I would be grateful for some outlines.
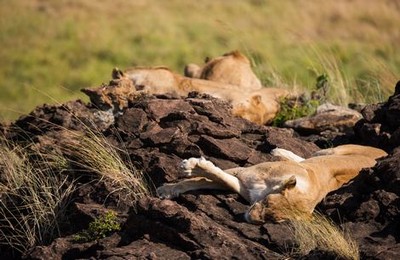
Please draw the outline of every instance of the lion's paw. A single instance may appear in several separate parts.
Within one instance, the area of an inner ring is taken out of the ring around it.
[[[189,158],[191,159],[186,159],[181,162],[180,166],[180,170],[184,175],[188,176],[192,176],[192,171],[196,166],[198,163],[200,159],[201,158]]]
[[[180,193],[178,188],[177,188],[175,184],[165,184],[162,186],[158,187],[156,191],[159,198],[164,199],[170,199],[178,197]]]
[[[203,157],[199,158],[192,158],[186,159],[181,162],[180,169],[183,174],[188,177],[194,176],[198,176],[205,171],[211,167],[214,167],[214,164]]]

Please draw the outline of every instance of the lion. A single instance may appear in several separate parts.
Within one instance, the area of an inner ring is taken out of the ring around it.
[[[233,52],[226,53],[221,56],[212,59],[206,58],[205,64],[201,67],[196,64],[189,64],[185,66],[184,73],[185,77],[204,79],[232,85],[239,86],[243,89],[250,90],[257,90],[262,88],[261,82],[252,70],[250,61],[247,57],[238,51],[231,51]]]
[[[187,191],[206,189],[230,190],[239,194],[252,205],[244,215],[247,222],[255,224],[261,224],[267,222],[280,222],[294,218],[295,214],[300,212],[302,217],[310,216],[316,206],[328,193],[337,189],[357,176],[362,169],[374,166],[377,159],[387,155],[385,151],[373,147],[349,144],[318,151],[313,157],[306,159],[302,158],[287,150],[281,149],[272,150],[274,155],[283,157],[287,160],[262,163],[248,167],[240,167],[224,170],[217,167],[211,162],[202,157],[183,160],[180,166],[181,172],[188,178],[176,183],[167,183],[157,189],[158,196],[165,199],[172,199]]]
[[[191,92],[195,91],[200,93],[204,93],[229,102],[232,104],[232,114],[244,118],[258,124],[269,124],[279,111],[279,99],[289,95],[288,91],[284,89],[274,88],[262,88],[258,90],[248,90],[244,89],[240,86],[200,79],[185,77],[173,72],[165,67],[137,67],[128,69],[123,72],[117,69],[113,71],[114,80],[112,85],[95,89],[89,88],[81,90],[99,107],[103,107],[102,102],[106,103],[108,107],[113,107],[120,110],[127,105],[127,97],[123,97],[123,93],[127,93],[132,96],[142,93],[145,94],[158,94],[173,93],[182,96],[186,96]],[[118,98],[112,97],[114,91]],[[119,102],[123,102],[122,106]]]

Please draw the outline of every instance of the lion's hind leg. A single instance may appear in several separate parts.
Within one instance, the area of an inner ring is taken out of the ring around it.
[[[177,183],[168,183],[161,186],[157,189],[157,195],[161,198],[167,199],[171,199],[177,197],[181,194],[190,191],[195,190],[206,189],[210,189],[227,190],[227,187],[217,182],[213,182],[213,181],[203,177],[192,178],[183,180]]]
[[[304,161],[305,159],[288,150],[280,148],[276,148],[271,151],[271,155],[278,156],[290,161],[299,162]]]

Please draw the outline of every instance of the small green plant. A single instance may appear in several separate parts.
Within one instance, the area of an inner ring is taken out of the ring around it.
[[[309,98],[304,95],[299,98],[294,99],[292,98],[284,98],[280,100],[280,110],[274,120],[272,124],[274,126],[282,126],[285,121],[291,120],[311,115],[315,113],[318,106],[322,103],[326,102],[328,95],[329,90],[331,86],[331,81],[327,73],[322,73],[316,77],[316,84],[315,82],[316,91],[312,91],[311,98]]]
[[[322,93],[322,97],[325,101],[326,100],[330,85],[329,77],[328,74],[324,73],[320,75],[316,78],[316,86],[317,90],[321,91]]]
[[[120,223],[118,222],[116,214],[112,211],[108,211],[107,213],[100,217],[95,219],[94,221],[90,223],[88,229],[80,232],[74,236],[73,240],[76,242],[82,242],[80,243],[92,241],[99,239],[104,238],[112,233],[120,230]]]
[[[314,113],[319,105],[320,105],[320,101],[316,99],[313,99],[306,101],[293,100],[286,98],[280,100],[280,110],[274,120],[272,124],[274,126],[282,126],[284,122],[298,118],[308,116]]]

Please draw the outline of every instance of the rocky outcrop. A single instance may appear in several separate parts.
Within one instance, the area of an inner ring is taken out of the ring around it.
[[[293,130],[261,126],[231,115],[229,103],[208,96],[194,93],[185,98],[180,98],[168,95],[133,98],[128,101],[128,107],[120,114],[114,115],[78,101],[58,106],[45,105],[34,110],[31,114],[22,117],[7,128],[6,137],[10,140],[21,143],[34,141],[38,150],[46,149],[68,137],[68,130],[84,132],[95,130],[105,136],[110,143],[125,150],[136,166],[144,171],[156,188],[165,182],[178,179],[178,165],[184,158],[204,156],[223,169],[251,165],[266,161],[277,160],[269,152],[276,147],[288,149],[306,158],[319,149],[315,144],[303,141],[295,137]],[[185,193],[178,201],[161,200],[154,198],[141,199],[137,206],[137,211],[131,211],[126,218],[121,218],[121,222],[125,223],[121,232],[111,238],[83,244],[74,243],[71,236],[57,239],[48,247],[39,246],[30,254],[31,258],[39,259],[78,258],[122,256],[130,257],[191,258],[214,258],[224,255],[228,258],[236,256],[242,258],[265,258],[278,257],[276,246],[269,237],[265,229],[246,223],[242,215],[248,206],[246,202],[237,195],[213,191]],[[119,204],[116,195],[108,196],[109,187],[101,183],[87,183],[78,188],[71,210],[73,216],[63,232],[66,235],[75,233],[84,228],[107,207],[117,211],[121,217],[127,215],[126,207]]]
[[[390,150],[396,147],[400,146],[400,116],[399,118],[400,110],[400,80],[396,85],[394,94],[384,103],[367,105],[362,111],[363,116],[364,118],[357,123],[355,127],[356,135],[362,143],[368,144]]]
[[[70,221],[62,230],[62,235],[48,244],[35,247],[25,258],[32,259],[233,259],[281,259],[288,255],[295,247],[290,228],[285,224],[266,223],[260,226],[250,224],[244,221],[243,214],[249,205],[239,195],[220,191],[196,191],[185,194],[174,200],[161,200],[154,196],[143,197],[132,207],[128,209],[125,204],[118,204],[118,196],[110,194],[108,184],[90,182],[82,177],[69,210]],[[123,112],[115,115],[79,101],[69,102],[60,106],[42,106],[8,126],[1,127],[5,137],[18,143],[34,142],[38,149],[51,147],[53,143],[66,138],[65,130],[85,132],[94,130],[105,136],[110,143],[126,151],[135,166],[143,170],[155,187],[179,178],[177,167],[183,158],[204,156],[223,169],[240,166],[246,166],[277,159],[268,153],[275,147],[288,149],[306,158],[319,149],[315,144],[298,138],[293,130],[256,125],[246,120],[230,115],[230,104],[206,95],[191,93],[187,98],[167,95],[131,97],[126,100],[126,107]],[[390,153],[375,168],[365,170],[350,184],[332,193],[317,208],[343,227],[360,243],[361,258],[376,259],[395,259],[399,257],[399,193],[400,151],[393,148],[397,143],[380,144]],[[117,212],[122,229],[105,238],[85,243],[74,242],[73,235],[87,227],[90,222],[109,208]],[[391,139],[398,130],[399,114],[394,113],[396,105],[400,105],[400,99],[395,98],[400,90],[400,86],[387,103],[379,105],[376,111],[393,111],[382,118],[380,112],[374,112],[374,119],[365,118],[359,126],[379,123],[382,129],[388,129]],[[302,259],[336,259],[331,253],[312,251]],[[3,246],[0,251],[0,258],[12,257]],[[361,135],[360,140],[365,143],[371,140],[367,135]],[[76,176],[80,174],[72,168],[67,173]]]

